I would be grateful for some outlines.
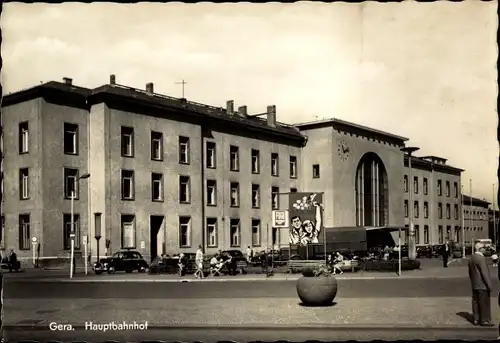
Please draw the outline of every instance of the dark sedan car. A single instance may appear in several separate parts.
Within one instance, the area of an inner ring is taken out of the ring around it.
[[[99,275],[103,273],[103,272],[107,272],[111,274],[117,271],[124,271],[130,273],[134,271],[143,272],[147,270],[149,266],[140,253],[136,251],[127,250],[125,251],[120,251],[114,254],[110,257],[101,259],[99,262],[94,264],[94,269],[95,273]]]

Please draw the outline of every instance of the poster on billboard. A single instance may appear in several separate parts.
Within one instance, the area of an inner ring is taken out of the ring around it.
[[[322,235],[320,234],[322,229],[322,219],[323,197],[323,193],[310,193],[298,192],[289,194],[289,207],[290,229],[289,243],[292,245],[303,245],[323,243]]]

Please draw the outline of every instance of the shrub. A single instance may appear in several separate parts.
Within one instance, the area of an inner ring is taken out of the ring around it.
[[[398,260],[392,260],[386,261],[380,260],[367,260],[369,261],[364,261],[363,266],[363,270],[368,271],[392,272],[396,272],[399,268],[399,264]],[[402,260],[401,265],[401,271],[420,269],[420,261],[416,260]]]

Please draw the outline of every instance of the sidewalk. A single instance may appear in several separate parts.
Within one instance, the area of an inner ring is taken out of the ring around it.
[[[466,312],[470,312],[471,302],[470,297],[450,298],[343,298],[340,290],[333,307],[303,307],[298,298],[211,299],[43,299],[6,299],[4,303],[4,326],[34,326],[45,327],[51,322],[72,324],[75,328],[84,326],[87,321],[99,324],[114,322],[119,323],[148,322],[148,327],[211,326],[228,326],[272,328],[297,326],[335,327],[397,327],[446,328],[474,328],[464,317]],[[493,322],[497,322],[500,317],[498,306],[492,306],[493,314]],[[492,303],[497,303],[495,298]]]

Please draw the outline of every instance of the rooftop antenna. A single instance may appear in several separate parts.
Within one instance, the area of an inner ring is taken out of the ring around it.
[[[174,84],[178,84],[182,85],[182,97],[184,100],[185,96],[185,85],[188,83],[184,81],[184,78],[181,82],[177,82]]]

